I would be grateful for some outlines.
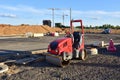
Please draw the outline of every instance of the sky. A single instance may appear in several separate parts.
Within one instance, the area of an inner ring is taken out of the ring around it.
[[[42,25],[43,20],[51,20],[53,24],[53,17],[51,8],[54,8],[54,23],[62,23],[63,25],[63,15],[64,17],[64,25],[69,25],[70,21],[70,7],[71,9],[71,19],[79,19],[83,20],[83,24],[86,26],[92,25],[93,26],[101,25],[106,24],[116,25],[120,25],[120,0],[0,0],[0,24],[9,24],[16,25],[25,24],[38,25]]]

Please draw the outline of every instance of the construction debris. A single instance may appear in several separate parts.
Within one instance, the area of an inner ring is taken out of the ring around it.
[[[44,61],[45,60],[45,56],[41,56],[36,58],[34,57],[32,57],[20,59],[15,61],[16,64],[24,64],[22,65],[28,64],[32,62],[37,62]]]
[[[33,37],[41,37],[45,35],[42,33],[35,33],[34,32]]]
[[[29,38],[30,37],[41,37],[45,35],[42,33],[37,33],[27,32],[25,35],[25,37]]]
[[[7,65],[3,64],[0,64],[0,73],[4,73],[5,72],[9,70],[7,69],[9,69]]]
[[[19,64],[27,64],[35,60],[35,58],[25,58],[23,59],[18,60],[14,63]]]
[[[9,69],[6,73],[10,75],[19,73],[20,71],[21,73],[21,69],[20,69],[15,65],[11,65],[13,66],[9,66]]]
[[[103,42],[105,41],[100,41],[99,42],[95,42],[91,45],[93,46],[98,47],[105,47],[107,45]]]
[[[91,48],[90,51],[91,55],[97,55],[98,53],[98,52],[97,48]]]
[[[43,49],[39,50],[31,51],[31,54],[40,54],[48,52],[47,51],[47,49]]]

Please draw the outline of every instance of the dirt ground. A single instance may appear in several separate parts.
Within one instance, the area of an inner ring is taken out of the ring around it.
[[[23,65],[9,64],[9,69],[11,69],[7,72],[6,73],[0,74],[0,80],[119,80],[120,78],[120,45],[116,45],[117,51],[112,53],[107,51],[106,48],[98,48],[98,55],[91,56],[90,54],[87,59],[88,60],[83,61],[79,60],[72,60],[70,65],[64,68],[58,67],[49,63],[48,63],[45,61],[31,63],[27,65]],[[1,56],[6,53],[7,54],[16,54],[16,52],[20,52],[36,50],[40,49],[47,48],[48,44],[53,40],[60,37],[43,36],[45,37],[37,38],[8,38],[10,37],[4,38],[2,37],[0,40],[0,54],[3,54]],[[115,43],[120,43],[120,35],[118,34],[85,34],[85,45],[88,45],[93,43],[97,41],[104,41],[105,43],[109,43],[109,40],[112,38]],[[14,58],[16,57],[12,56],[13,59],[16,59]],[[64,35],[60,36],[61,37]],[[27,57],[29,57],[28,55]]]

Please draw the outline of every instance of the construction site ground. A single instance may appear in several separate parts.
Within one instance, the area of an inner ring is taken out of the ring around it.
[[[9,70],[7,72],[0,74],[0,80],[119,80],[120,78],[120,34],[85,34],[85,45],[89,45],[95,42],[102,41],[106,42],[104,43],[109,43],[110,39],[113,39],[114,43],[118,43],[118,44],[114,46],[118,49],[117,50],[116,52],[109,52],[105,49],[107,48],[98,48],[98,55],[89,55],[86,61],[79,60],[72,60],[70,64],[66,67],[64,68],[58,67],[45,61],[39,61],[33,62],[29,64],[25,65],[20,65],[12,63],[10,64],[6,64],[9,66]],[[8,59],[13,59],[20,58],[15,56],[16,55],[25,53],[26,54],[30,52],[38,50],[43,49],[43,50],[47,48],[49,43],[53,40],[54,40],[60,37],[62,37],[65,35],[61,35],[58,37],[49,36],[45,36],[38,38],[27,38],[19,36],[15,36],[11,37],[7,36],[5,37],[0,37],[0,57],[1,55],[0,60],[1,62],[7,60],[8,57],[4,57],[5,55],[9,55],[12,57]],[[36,56],[40,56],[42,55],[34,54],[31,56],[26,55],[27,59],[29,57]],[[2,58],[3,57],[5,58]]]

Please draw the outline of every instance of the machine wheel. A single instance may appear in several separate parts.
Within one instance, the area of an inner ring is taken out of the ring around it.
[[[62,59],[65,61],[71,60],[72,56],[72,55],[67,54],[67,52],[63,52],[62,55]]]
[[[64,67],[70,64],[70,60],[72,59],[68,58],[71,56],[66,54],[68,53],[64,52],[63,51],[62,57],[62,61],[61,64],[62,62],[62,67]]]
[[[87,56],[86,50],[83,49],[80,53],[79,56],[80,59],[82,60],[86,60]]]

